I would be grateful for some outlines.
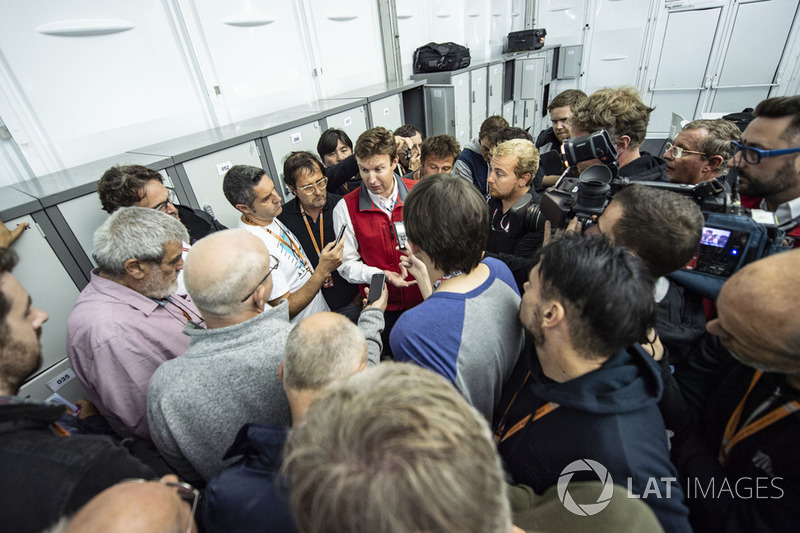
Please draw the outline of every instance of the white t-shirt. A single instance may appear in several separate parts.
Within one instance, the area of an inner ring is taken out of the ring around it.
[[[297,238],[276,217],[271,224],[265,227],[249,225],[240,220],[238,227],[246,230],[258,237],[265,243],[270,254],[278,259],[279,266],[272,274],[273,289],[269,297],[270,302],[289,292],[296,292],[307,282],[314,270]],[[320,290],[308,305],[290,321],[295,323],[312,314],[330,310]]]

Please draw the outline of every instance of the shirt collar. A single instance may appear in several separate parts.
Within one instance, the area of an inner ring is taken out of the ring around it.
[[[790,229],[797,225],[796,221],[800,218],[800,196],[787,202],[780,204],[774,212],[775,217],[780,228],[785,230]],[[760,206],[761,209],[768,210],[765,200],[762,199]]]
[[[385,211],[391,212],[397,203],[399,194],[398,180],[395,177],[395,181],[393,191],[388,198],[384,198],[371,192],[368,188],[367,193],[374,204]]]

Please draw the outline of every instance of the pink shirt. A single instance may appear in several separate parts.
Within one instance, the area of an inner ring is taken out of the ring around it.
[[[184,353],[189,345],[189,337],[182,333],[187,321],[203,324],[203,320],[189,296],[172,295],[168,300],[157,301],[142,295],[116,282],[100,277],[94,269],[89,283],[82,291],[69,317],[67,332],[67,353],[74,371],[87,391],[89,400],[93,402],[116,430],[131,433],[150,440],[146,414],[146,396],[149,380],[160,364]]]

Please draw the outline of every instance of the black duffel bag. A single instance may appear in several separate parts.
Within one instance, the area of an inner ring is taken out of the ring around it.
[[[469,66],[471,59],[469,49],[463,46],[452,42],[442,43],[437,43],[431,42],[415,50],[413,58],[413,69],[414,73],[422,73],[457,70]]]

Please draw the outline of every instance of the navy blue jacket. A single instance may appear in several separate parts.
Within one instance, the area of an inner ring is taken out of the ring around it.
[[[676,470],[670,462],[665,427],[656,404],[663,390],[658,366],[638,345],[615,354],[598,369],[564,383],[558,383],[545,377],[532,344],[528,342],[510,379],[506,384],[494,417],[495,427],[499,425],[514,394],[520,392],[505,416],[505,427],[510,428],[548,402],[556,402],[561,406],[527,426],[499,444],[499,451],[514,482],[531,486],[538,495],[557,484],[565,468],[574,461],[592,459],[604,466],[615,484],[630,488],[632,493],[641,496],[652,509],[666,531],[690,531],[688,516]],[[576,481],[596,481],[599,475],[591,471],[579,471],[571,478]],[[667,483],[661,478],[673,478],[667,495]],[[531,377],[522,385],[528,371]]]
[[[278,473],[282,460],[282,453],[289,429],[282,427],[246,423],[239,431],[225,458],[244,455],[239,461],[215,475],[207,484],[202,502],[198,511],[198,519],[205,533],[268,532],[297,532],[288,503],[288,487],[280,482]]]

